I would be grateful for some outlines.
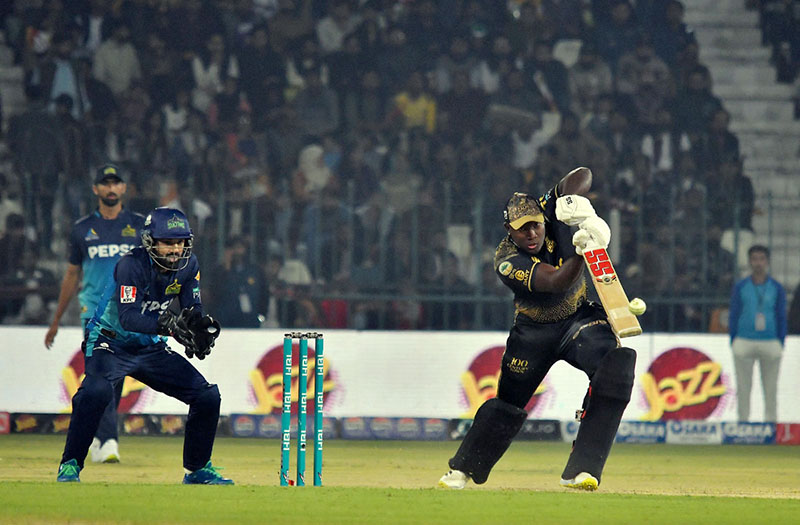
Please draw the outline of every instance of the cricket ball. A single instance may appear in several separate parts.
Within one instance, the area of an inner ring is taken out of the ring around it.
[[[640,298],[633,298],[629,303],[628,307],[630,312],[635,315],[638,316],[642,315],[646,310],[646,303]]]

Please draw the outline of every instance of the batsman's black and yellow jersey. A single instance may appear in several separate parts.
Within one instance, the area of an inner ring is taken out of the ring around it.
[[[494,264],[495,270],[502,282],[514,292],[516,314],[523,314],[534,321],[546,323],[560,321],[575,313],[587,299],[586,283],[584,277],[579,278],[567,291],[561,293],[539,292],[535,289],[534,278],[537,267],[542,262],[558,267],[566,260],[577,255],[572,244],[572,233],[571,228],[555,219],[555,201],[559,197],[556,186],[539,198],[539,203],[544,213],[546,238],[543,247],[537,255],[531,255],[518,248],[508,236],[500,243],[495,253]]]

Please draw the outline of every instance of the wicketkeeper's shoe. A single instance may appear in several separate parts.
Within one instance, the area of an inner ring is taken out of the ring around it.
[[[447,488],[459,490],[464,488],[470,477],[464,472],[457,470],[450,470],[439,479],[438,486],[442,488]]]
[[[196,484],[219,485],[232,485],[234,484],[233,480],[226,478],[219,474],[218,470],[221,470],[221,467],[213,467],[210,460],[206,465],[206,466],[189,474],[185,474],[183,480],[183,484]]]
[[[94,438],[89,450],[93,462],[98,463],[119,463],[120,461],[119,449],[117,440],[113,439],[106,440],[101,446],[99,438]]]
[[[75,458],[61,464],[58,471],[57,478],[57,482],[80,482],[79,474],[81,470]]]
[[[568,480],[562,479],[560,481],[561,486],[568,488],[590,491],[597,490],[599,483],[595,477],[586,472],[581,472],[574,478]]]

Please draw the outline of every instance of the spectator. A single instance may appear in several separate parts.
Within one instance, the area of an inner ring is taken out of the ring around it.
[[[299,91],[293,102],[297,117],[297,121],[301,131],[310,136],[319,137],[336,131],[340,125],[340,115],[339,100],[335,91],[323,84],[320,68],[312,68],[305,73],[305,87]]]
[[[282,92],[286,85],[286,67],[284,58],[273,49],[270,43],[268,30],[267,26],[259,25],[254,28],[246,44],[237,56],[240,70],[240,86],[252,106],[254,114],[260,119],[274,106],[268,97],[272,89]],[[263,123],[259,120],[255,126],[260,129]]]
[[[57,33],[53,38],[51,49],[51,56],[42,63],[39,73],[42,92],[46,97],[49,109],[54,112],[56,98],[62,94],[68,95],[74,103],[71,109],[72,115],[77,119],[81,119],[85,111],[90,108],[83,106],[87,103],[85,89],[80,82],[79,67],[72,55],[74,47],[71,37],[68,33]]]
[[[73,104],[71,97],[64,92],[56,98],[56,116],[60,124],[65,143],[62,185],[65,194],[70,223],[76,220],[85,213],[86,209],[84,199],[84,188],[86,184],[86,175],[89,171],[90,155],[90,149],[89,140],[86,129],[80,121],[76,120],[71,111]]]
[[[793,295],[791,304],[788,315],[788,334],[800,335],[800,282],[792,294]]]
[[[695,151],[698,162],[702,168],[711,170],[716,169],[725,159],[739,159],[739,139],[729,130],[730,114],[720,106],[712,115],[707,133],[703,134],[695,142]]]
[[[596,44],[601,55],[613,70],[616,70],[617,64],[620,58],[635,49],[636,41],[640,32],[640,28],[636,22],[632,7],[628,0],[611,0],[610,19],[598,18],[593,39]]]
[[[387,29],[386,44],[380,53],[377,62],[381,79],[385,86],[404,86],[413,72],[417,70],[423,58],[421,51],[415,46],[408,44],[407,35],[402,26],[396,25]]]
[[[478,66],[477,57],[470,52],[469,41],[465,33],[457,33],[451,37],[447,51],[438,58],[433,74],[434,91],[439,94],[444,94],[450,92],[453,87],[454,82],[453,78],[456,72],[463,72],[467,74],[467,79],[471,78]]]
[[[596,44],[586,41],[581,47],[578,60],[570,69],[568,73],[569,87],[571,98],[571,110],[578,115],[586,115],[595,111],[597,106],[597,101],[600,96],[612,93],[613,89],[613,79],[610,68],[597,54]]]
[[[479,89],[471,87],[469,80],[469,72],[462,70],[457,70],[453,76],[453,90],[437,99],[437,116],[439,132],[450,137],[458,144],[465,135],[471,135],[477,132],[483,121],[487,106],[487,96]]]
[[[225,286],[207,287],[204,292],[207,297],[206,301],[217,313],[217,318],[223,326],[237,328],[259,328],[261,319],[265,316],[269,298],[262,270],[252,261],[247,238],[235,236],[226,240],[222,262],[210,272],[210,282],[225,283]]]
[[[89,112],[84,115],[85,120],[102,122],[112,113],[119,109],[117,102],[113,93],[107,85],[92,76],[92,64],[89,58],[83,57],[77,61],[79,84],[82,90],[85,90],[84,103],[84,111]]]
[[[389,123],[400,121],[402,127],[406,129],[420,128],[430,135],[436,130],[437,109],[435,99],[426,88],[423,73],[417,70],[411,74],[406,83],[406,88],[394,97],[392,106],[387,117]]]
[[[563,63],[553,57],[552,43],[540,40],[535,42],[531,59],[525,66],[526,73],[531,75],[551,110],[556,110],[560,112],[567,111],[571,103],[568,76],[568,72]]]
[[[756,359],[759,364],[764,400],[764,422],[778,422],[777,397],[779,368],[787,330],[786,296],[783,286],[769,275],[769,248],[759,245],[752,245],[748,251],[751,274],[737,283],[732,292],[728,324],[736,375],[737,401],[737,412],[739,421],[750,421],[750,402],[753,368]]]
[[[194,87],[192,91],[192,106],[201,112],[206,113],[211,102],[218,93],[222,92],[225,81],[228,77],[239,78],[239,66],[235,56],[227,52],[222,34],[217,33],[209,36],[205,43],[203,51],[192,58],[191,64],[194,82]]]
[[[118,21],[113,30],[110,37],[99,46],[94,56],[93,77],[107,85],[117,97],[129,89],[133,81],[142,78],[141,69],[137,51],[130,41],[130,31],[126,22]]]
[[[694,31],[689,30],[684,22],[684,4],[678,0],[667,0],[664,19],[656,19],[652,25],[654,52],[666,63],[671,67],[675,64],[681,53],[687,45],[695,41]]]
[[[743,173],[743,164],[740,158],[726,158],[718,168],[707,171],[711,178],[705,182],[708,189],[708,204],[709,216],[713,224],[720,226],[723,230],[731,229],[735,235],[740,230],[752,230],[752,220],[755,204],[755,197],[752,180]]]
[[[656,113],[653,125],[643,131],[641,143],[641,151],[650,161],[652,170],[672,171],[679,153],[689,151],[691,146],[688,136],[674,129],[671,112],[663,108]]]
[[[312,8],[313,0],[278,0],[278,10],[267,22],[273,47],[278,54],[286,55],[292,43],[313,35],[314,23],[312,16]]]
[[[635,51],[627,53],[620,58],[617,68],[616,84],[617,92],[630,97],[636,112],[636,118],[639,123],[646,126],[655,124],[656,115],[672,95],[671,76],[668,66],[654,53],[651,38],[646,34],[641,34],[637,41]]]
[[[23,177],[24,205],[27,215],[32,218],[34,230],[40,233],[40,241],[43,247],[49,249],[52,235],[52,213],[59,173],[63,166],[63,154],[65,150],[65,143],[61,128],[56,118],[46,110],[39,86],[28,86],[27,91],[29,103],[25,112],[10,118],[8,137],[9,148],[14,154],[15,165]]]
[[[330,186],[303,209],[300,237],[307,249],[306,262],[316,281],[329,282],[338,280],[348,275],[352,258],[352,242],[350,225],[352,221],[352,211],[340,200],[338,188]]]
[[[493,94],[499,90],[503,79],[511,70],[516,68],[515,61],[515,57],[508,37],[504,35],[498,35],[493,38],[490,53],[482,59],[473,71],[471,81],[473,85],[479,88],[489,95]]]
[[[315,70],[319,71],[320,78],[323,85],[328,86],[330,77],[328,63],[337,61],[332,57],[323,57],[320,51],[319,45],[314,38],[308,37],[298,44],[295,52],[289,54],[286,63],[286,80],[288,84],[287,95],[287,100],[292,100],[298,91],[306,87],[306,75],[311,71]]]
[[[674,105],[675,123],[678,129],[686,131],[692,139],[706,130],[713,114],[722,107],[722,103],[711,91],[711,78],[708,69],[703,66],[698,66],[688,74],[686,88],[681,92],[677,94]]]
[[[321,52],[326,55],[341,50],[346,37],[356,30],[361,21],[361,15],[352,11],[350,0],[333,0],[328,15],[322,18],[316,25],[316,32],[317,38],[320,44]]]
[[[12,213],[6,216],[5,223],[5,232],[0,239],[0,257],[2,261],[2,265],[0,265],[0,276],[5,277],[13,278],[17,271],[22,270],[24,262],[21,255],[27,252],[36,253],[37,251],[35,245],[28,237],[26,233],[26,225],[24,216],[16,213]]]
[[[39,265],[36,251],[29,249],[14,254],[19,261],[19,268],[0,277],[0,285],[4,290],[4,304],[0,304],[0,315],[4,324],[23,325],[42,325],[48,323],[50,314],[48,306],[48,302],[56,293],[57,282],[53,273]],[[0,238],[0,246],[5,247]],[[9,296],[17,298],[9,300]]]
[[[175,50],[167,48],[165,40],[159,33],[152,31],[146,35],[144,51],[141,55],[141,63],[143,74],[143,80],[154,106],[159,107],[167,102],[173,85],[188,85],[192,78],[182,78],[182,72]]]
[[[556,170],[562,173],[568,172],[573,165],[591,165],[594,173],[599,180],[594,185],[599,187],[602,180],[602,174],[606,173],[610,163],[610,156],[608,150],[603,143],[599,141],[589,133],[580,129],[577,116],[568,112],[562,115],[560,129],[550,141],[550,146],[553,150],[555,156],[552,160],[555,164]]]
[[[22,215],[23,211],[20,195],[19,182],[15,176],[0,172],[0,238],[6,233],[6,227],[7,217],[12,214],[17,214]]]
[[[502,86],[490,99],[490,114],[492,109],[491,105],[509,106],[518,110],[538,114],[546,109],[546,103],[542,95],[538,89],[532,82],[528,82],[525,75],[522,71],[514,69],[508,73]]]

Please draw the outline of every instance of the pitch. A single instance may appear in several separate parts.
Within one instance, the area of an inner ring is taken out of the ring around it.
[[[44,435],[0,435],[0,523],[313,523],[318,525],[340,523],[455,523],[460,524],[569,523],[744,523],[793,522],[800,513],[800,455],[796,446],[687,446],[615,444],[600,489],[597,493],[571,492],[557,485],[570,446],[566,443],[515,442],[493,472],[487,484],[453,492],[434,488],[456,446],[455,442],[333,441],[325,442],[324,487],[278,488],[279,440],[218,438],[213,458],[238,485],[231,487],[180,486],[182,437],[122,437],[122,463],[115,465],[86,464],[80,484],[56,484],[55,475],[64,437]]]

